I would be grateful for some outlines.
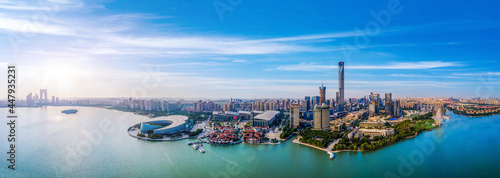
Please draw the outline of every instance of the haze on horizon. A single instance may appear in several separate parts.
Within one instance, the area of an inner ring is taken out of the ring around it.
[[[50,0],[46,1],[0,1],[0,73],[5,77],[7,65],[12,63],[18,66],[18,98],[24,99],[28,93],[38,93],[40,88],[47,88],[49,97],[54,95],[62,98],[81,97],[129,97],[142,88],[146,97],[210,98],[300,98],[319,95],[318,87],[323,83],[327,88],[327,98],[333,98],[337,90],[338,62],[345,61],[345,98],[366,96],[371,92],[382,93],[393,93],[393,97],[469,97],[496,98],[500,97],[499,23],[496,2],[416,1],[400,1],[397,12],[386,16],[380,15],[389,11],[387,2],[343,2],[320,1],[313,4],[307,1],[287,1],[286,5],[278,2],[258,1],[243,1],[239,4],[228,5],[233,9],[220,14],[212,1],[187,2],[178,0],[163,2],[143,2],[131,1],[109,2],[100,1]],[[38,14],[48,14],[47,18],[32,19]],[[55,4],[59,6],[58,10],[49,9]],[[5,93],[7,88],[1,87],[0,93]],[[366,26],[370,27],[367,35]]]

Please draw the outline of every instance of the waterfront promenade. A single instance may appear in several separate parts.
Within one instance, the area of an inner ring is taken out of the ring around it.
[[[362,153],[362,150],[344,150],[332,151],[333,146],[336,144],[337,144],[338,140],[336,140],[329,145],[329,146],[325,148],[321,148],[316,146],[304,143],[303,143],[299,141],[300,137],[299,135],[298,137],[293,140],[293,143],[295,143],[310,147],[320,150],[328,152],[337,153],[347,151],[361,151]]]

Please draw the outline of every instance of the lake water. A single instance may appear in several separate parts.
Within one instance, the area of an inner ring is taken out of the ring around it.
[[[34,176],[39,177],[107,177],[111,176],[130,177],[143,176],[185,177],[354,177],[472,177],[500,177],[500,116],[470,118],[447,112],[451,117],[442,127],[432,131],[423,133],[416,137],[370,152],[345,152],[336,154],[335,160],[329,160],[326,152],[287,141],[278,145],[253,145],[241,144],[230,146],[214,146],[206,144],[202,147],[207,151],[203,155],[186,144],[196,139],[167,142],[154,142],[139,140],[128,136],[127,129],[131,126],[146,119],[146,117],[123,112],[99,108],[85,107],[74,107],[79,110],[77,114],[69,115],[60,112],[71,107],[47,107],[43,108],[17,108],[18,117],[17,122],[16,171],[8,170],[7,154],[8,150],[7,135],[7,118],[0,126],[0,177]],[[6,119],[7,108],[0,108],[0,117]]]

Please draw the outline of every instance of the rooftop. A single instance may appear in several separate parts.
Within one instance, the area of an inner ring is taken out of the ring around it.
[[[187,116],[179,115],[171,115],[169,116],[159,117],[147,120],[142,122],[143,123],[154,123],[165,122],[169,123],[169,125],[165,127],[157,129],[158,130],[162,130],[176,127],[186,123],[188,121],[188,117]]]
[[[276,115],[280,113],[280,111],[265,111],[265,112],[254,117],[256,119],[264,120],[268,120],[268,121],[273,119]]]

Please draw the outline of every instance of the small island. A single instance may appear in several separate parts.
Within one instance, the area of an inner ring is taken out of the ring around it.
[[[67,109],[69,110],[65,110],[61,111],[61,113],[68,114],[74,114],[78,112],[78,110],[74,109]]]

